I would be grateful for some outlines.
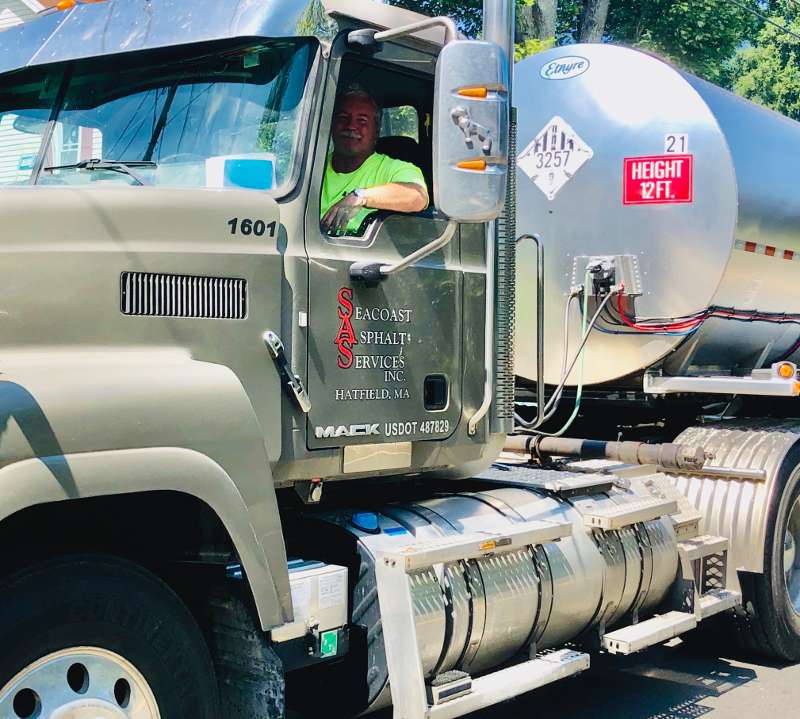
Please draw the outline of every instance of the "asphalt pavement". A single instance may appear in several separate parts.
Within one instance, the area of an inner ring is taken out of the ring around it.
[[[800,665],[785,665],[762,660],[755,661],[734,657],[701,654],[677,640],[628,657],[593,655],[591,668],[583,674],[538,690],[515,700],[472,715],[470,719],[614,719],[788,719],[800,718]]]

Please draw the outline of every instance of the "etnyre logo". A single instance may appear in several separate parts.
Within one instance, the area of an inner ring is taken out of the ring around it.
[[[578,56],[566,56],[550,61],[541,68],[540,72],[541,78],[552,80],[561,80],[573,78],[582,74],[589,68],[590,64],[588,59]]]

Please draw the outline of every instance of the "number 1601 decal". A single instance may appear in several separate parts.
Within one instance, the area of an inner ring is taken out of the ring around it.
[[[229,220],[227,224],[230,229],[230,234],[234,235],[239,234],[247,236],[251,235],[260,236],[266,235],[274,238],[278,224],[274,221],[266,222],[260,219],[240,218],[236,217]]]

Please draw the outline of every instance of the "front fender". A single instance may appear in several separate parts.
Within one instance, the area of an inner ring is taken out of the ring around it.
[[[229,367],[193,360],[180,351],[147,351],[72,355],[68,352],[4,361],[0,385],[0,518],[42,502],[153,490],[174,490],[198,497],[216,511],[232,538],[248,576],[264,629],[292,620],[292,611],[284,542],[264,435],[245,390]]]

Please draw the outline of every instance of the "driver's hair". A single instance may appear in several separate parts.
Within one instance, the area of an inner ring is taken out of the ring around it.
[[[368,100],[374,106],[375,119],[379,129],[382,121],[382,108],[370,92],[360,84],[354,82],[349,84],[346,88],[339,93],[336,98],[334,114],[344,99],[351,97],[356,97]]]

